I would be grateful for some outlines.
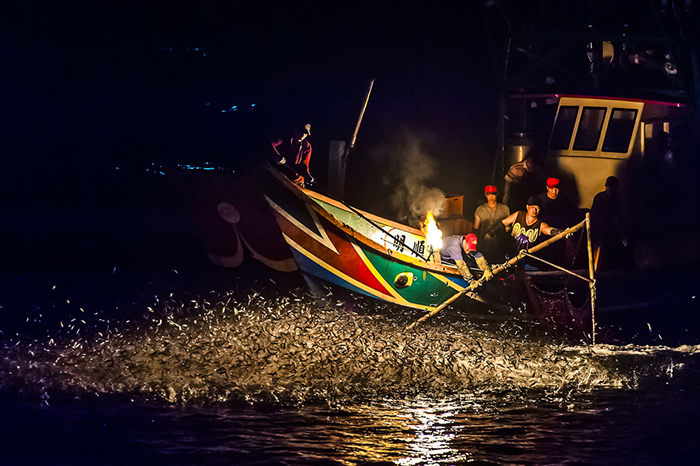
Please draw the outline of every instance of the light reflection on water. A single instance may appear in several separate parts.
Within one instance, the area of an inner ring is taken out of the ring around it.
[[[434,407],[426,406],[421,408],[417,407],[409,411],[415,425],[416,434],[410,443],[410,457],[400,459],[399,464],[407,464],[411,465],[426,461],[433,462],[437,460],[456,461],[466,459],[466,455],[461,455],[449,446],[456,434],[449,432],[452,424],[449,419],[454,413],[450,410],[446,412],[442,406]]]
[[[550,403],[532,399],[514,403],[485,398],[422,399],[388,399],[336,408],[315,404],[294,407],[263,403],[246,404],[170,405],[159,403],[142,404],[111,399],[56,402],[45,408],[25,401],[0,402],[0,451],[3,465],[96,464],[162,465],[277,464],[299,465],[318,464],[355,464],[442,465],[473,463],[481,464],[627,464],[644,465],[667,464],[695,464],[700,448],[696,441],[699,431],[696,421],[700,408],[697,393],[657,389],[630,393],[607,391],[573,399],[566,403]]]
[[[374,418],[384,429],[375,429],[374,434],[368,438],[367,445],[372,447],[367,451],[372,451],[378,458],[389,457],[392,451],[396,451],[395,463],[402,465],[433,464],[464,461],[469,458],[469,453],[460,452],[452,446],[462,428],[453,421],[460,407],[453,402],[424,399],[399,406],[403,403],[389,402],[385,405],[365,406],[355,410],[355,414]],[[396,446],[404,446],[403,451]]]

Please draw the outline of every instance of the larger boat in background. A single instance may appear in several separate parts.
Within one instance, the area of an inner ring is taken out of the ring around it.
[[[700,35],[697,4],[673,2],[597,1],[564,4],[549,0],[485,3],[482,9],[498,49],[506,52],[499,60],[500,90],[500,152],[494,172],[504,174],[511,165],[531,156],[541,156],[544,175],[561,179],[561,192],[571,198],[583,212],[591,208],[594,196],[605,189],[605,181],[610,175],[619,178],[619,197],[624,207],[625,241],[607,264],[604,259],[614,253],[603,248],[593,251],[599,306],[597,310],[600,333],[634,335],[638,342],[676,344],[695,341],[700,322],[694,301],[700,281],[695,264],[700,260],[700,198],[697,179],[700,174],[700,127],[698,120],[700,81],[697,52]],[[533,311],[575,332],[576,313],[587,306],[585,291],[578,300],[572,290],[579,284],[557,271],[542,265],[539,270],[522,274]],[[573,246],[571,257],[561,259],[561,265],[571,269],[580,266],[580,248]]]
[[[620,182],[619,194],[625,206],[632,257],[637,267],[680,266],[700,258],[700,243],[689,230],[700,225],[700,197],[697,190],[697,177],[700,172],[700,128],[698,117],[700,98],[700,71],[696,49],[700,36],[697,7],[688,2],[684,10],[678,10],[675,2],[596,1],[563,7],[559,1],[535,0],[510,5],[506,2],[496,2],[503,8],[485,7],[484,13],[493,27],[492,37],[502,38],[498,43],[504,51],[500,102],[501,152],[496,161],[501,173],[533,152],[544,155],[544,173],[561,178],[561,192],[569,196],[583,209],[589,209],[596,194],[604,190],[607,176],[617,176]]]

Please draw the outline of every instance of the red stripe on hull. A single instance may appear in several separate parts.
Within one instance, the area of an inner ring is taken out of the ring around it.
[[[373,290],[390,298],[395,297],[390,292],[367,265],[348,239],[346,234],[322,217],[317,216],[321,226],[328,236],[337,253],[308,234],[282,215],[277,212],[278,221],[284,234],[319,260],[327,267],[335,269],[332,273],[339,272],[355,279]]]

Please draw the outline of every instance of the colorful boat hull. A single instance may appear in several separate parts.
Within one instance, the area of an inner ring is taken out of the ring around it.
[[[444,266],[419,257],[426,249],[420,239],[419,231],[384,220],[371,221],[381,237],[392,236],[399,239],[398,244],[392,243],[393,249],[372,239],[339,220],[314,199],[308,190],[301,190],[274,169],[270,168],[262,178],[261,189],[274,214],[283,236],[289,246],[300,270],[309,275],[359,293],[387,302],[411,308],[431,310],[461,291],[468,285],[454,267]],[[406,244],[404,238],[414,236],[413,244]],[[354,217],[365,217],[355,210]],[[346,212],[353,212],[349,207]]]

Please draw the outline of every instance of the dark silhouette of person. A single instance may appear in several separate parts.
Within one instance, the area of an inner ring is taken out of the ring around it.
[[[627,241],[625,230],[624,211],[622,203],[617,194],[619,186],[619,181],[615,176],[611,176],[606,179],[605,190],[595,195],[590,212],[592,241],[594,250],[594,265],[596,269],[615,269],[625,265]]]

